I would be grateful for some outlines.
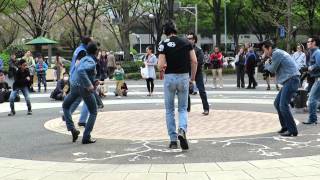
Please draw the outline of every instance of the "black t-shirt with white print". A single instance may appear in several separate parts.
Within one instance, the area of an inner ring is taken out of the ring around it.
[[[164,54],[166,58],[167,66],[165,72],[165,74],[178,74],[189,73],[190,69],[190,51],[193,50],[191,43],[189,43],[187,39],[182,38],[175,36],[173,36],[159,43],[158,52],[160,54]]]

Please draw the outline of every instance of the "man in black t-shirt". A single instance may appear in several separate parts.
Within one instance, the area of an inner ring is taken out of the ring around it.
[[[207,97],[203,80],[203,76],[202,67],[204,63],[204,54],[202,50],[202,49],[197,46],[196,47],[197,39],[197,35],[192,32],[191,32],[187,34],[187,38],[192,45],[195,51],[198,63],[196,75],[195,77],[196,85],[199,91],[200,96],[202,101],[203,109],[204,110],[202,114],[204,115],[208,115],[209,113],[209,105],[207,99]],[[190,111],[191,102],[190,100],[189,101],[188,106]],[[187,98],[190,99],[190,96]]]
[[[191,79],[192,83],[194,83],[197,67],[197,60],[195,52],[192,46],[187,39],[181,38],[176,36],[177,32],[174,22],[169,22],[164,25],[164,33],[168,38],[160,43],[158,49],[159,55],[158,66],[161,71],[165,68],[164,83],[164,92],[166,112],[166,120],[168,132],[171,141],[169,147],[173,149],[177,148],[177,138],[179,139],[181,148],[186,151],[189,148],[186,136],[188,115],[187,110],[189,86],[189,77],[190,65],[191,67]],[[177,93],[178,99],[179,124],[178,135],[176,129],[174,106],[174,100]]]

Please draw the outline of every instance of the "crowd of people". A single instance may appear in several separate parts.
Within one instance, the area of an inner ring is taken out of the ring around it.
[[[199,91],[203,107],[202,115],[209,115],[209,105],[205,88],[203,74],[203,69],[210,69],[213,76],[213,88],[223,88],[222,72],[223,68],[223,55],[218,47],[214,47],[212,54],[205,52],[197,46],[197,35],[191,31],[184,37],[177,37],[178,32],[174,23],[170,22],[164,25],[164,33],[168,38],[161,41],[157,49],[158,58],[155,54],[153,46],[147,46],[143,65],[148,69],[145,76],[147,91],[147,96],[152,96],[154,92],[154,81],[156,77],[156,65],[163,74],[163,86],[167,128],[170,141],[169,148],[178,148],[178,139],[182,149],[186,151],[189,147],[187,139],[188,114],[191,110],[191,101],[190,94]],[[317,105],[320,99],[320,83],[318,79],[320,75],[320,62],[319,37],[310,37],[307,42],[307,52],[302,44],[297,45],[297,51],[290,55],[289,53],[276,47],[272,41],[264,41],[261,45],[262,54],[258,55],[255,51],[253,46],[247,44],[240,48],[235,56],[236,76],[236,88],[255,89],[258,85],[255,77],[256,69],[262,73],[267,83],[267,90],[271,89],[270,82],[273,77],[278,93],[273,104],[278,114],[281,128],[278,133],[283,136],[298,136],[298,131],[289,106],[306,78],[309,86],[305,88],[309,95],[309,118],[303,124],[317,124]],[[80,132],[73,123],[72,114],[83,100],[84,101],[79,120],[77,125],[85,127],[82,143],[88,144],[97,142],[91,136],[99,109],[104,107],[101,98],[105,96],[104,84],[106,79],[114,79],[116,87],[114,93],[119,98],[127,95],[127,86],[125,82],[125,73],[120,62],[116,62],[112,51],[108,52],[100,49],[100,44],[89,37],[81,37],[81,43],[74,51],[69,72],[66,71],[63,63],[57,54],[54,65],[56,77],[56,87],[50,95],[52,99],[63,101],[63,114],[62,118],[65,122],[68,130],[72,135],[73,143],[77,140]],[[33,92],[33,81],[37,76],[38,86],[38,92],[41,92],[41,84],[47,92],[46,76],[49,62],[45,62],[41,54],[33,57],[31,51],[27,51],[23,57],[18,60],[15,54],[11,54],[9,65],[9,78],[14,78],[12,90],[5,81],[4,73],[0,70],[0,90],[5,92],[4,97],[0,98],[0,102],[9,101],[11,110],[8,116],[16,115],[14,102],[19,101],[19,91],[24,95],[28,110],[27,115],[32,115],[32,110],[29,92]],[[178,114],[179,123],[177,128],[175,120],[175,105],[174,101],[176,94],[178,99]],[[247,87],[245,81],[245,73],[248,77]],[[0,67],[4,64],[0,60]],[[281,89],[278,84],[282,85]]]

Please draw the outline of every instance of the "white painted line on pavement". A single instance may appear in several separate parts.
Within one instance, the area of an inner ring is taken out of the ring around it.
[[[274,100],[272,99],[208,99],[209,104],[210,103],[217,104],[251,104],[268,105],[272,105]],[[124,99],[107,100],[103,100],[104,105],[113,105],[132,104],[164,104],[164,100],[162,99],[128,99],[122,98]],[[53,102],[43,103],[32,103],[32,108],[33,110],[40,109],[57,108],[61,108],[62,106],[62,102],[54,101]],[[15,107],[16,111],[20,111],[25,110],[27,109],[26,105],[24,101],[19,102],[15,103]],[[0,113],[9,112],[10,110],[9,103],[5,102],[7,103],[0,104]],[[192,103],[201,103],[201,99],[194,99],[193,98]]]
[[[205,92],[209,95],[274,95],[278,94],[278,91],[253,91],[250,90],[246,91],[207,91]],[[32,98],[48,98],[50,97],[50,93],[46,93],[34,94],[31,93],[30,96]],[[128,90],[128,95],[147,95],[147,92],[129,91]],[[161,92],[155,92],[152,94],[157,95],[162,95],[165,93]],[[109,92],[105,94],[108,96],[114,96],[114,94],[113,92]],[[24,98],[22,94],[20,97],[23,98]]]

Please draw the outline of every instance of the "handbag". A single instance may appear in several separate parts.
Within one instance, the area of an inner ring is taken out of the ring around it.
[[[142,78],[146,79],[149,78],[148,69],[147,67],[142,68],[141,66],[140,69]]]

